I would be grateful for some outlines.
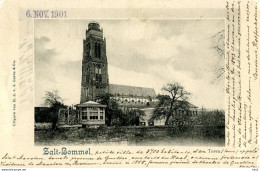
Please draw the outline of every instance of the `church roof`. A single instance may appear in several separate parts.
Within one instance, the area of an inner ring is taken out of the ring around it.
[[[109,93],[111,94],[115,94],[119,93],[121,96],[121,94],[128,95],[132,95],[136,96],[134,95],[141,96],[148,96],[155,97],[156,95],[156,94],[153,88],[139,87],[123,85],[114,84],[110,84],[109,87]]]

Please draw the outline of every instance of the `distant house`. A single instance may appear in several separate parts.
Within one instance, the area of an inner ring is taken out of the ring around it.
[[[165,125],[166,119],[167,118],[163,118],[155,120],[151,120],[151,118],[155,109],[155,107],[151,107],[153,108],[142,108],[141,110],[145,112],[145,116],[141,118],[140,119],[140,125],[143,126],[160,126]],[[180,118],[184,118],[186,118],[182,116],[196,116],[198,113],[198,107],[188,102],[187,101],[185,105],[186,107],[185,109],[181,108],[177,110],[174,114],[176,116],[180,116],[179,122],[186,122]],[[175,120],[174,122],[171,118],[169,124],[174,125],[180,123],[173,123],[177,121]]]
[[[144,108],[140,110],[144,111],[145,115],[143,117],[139,118],[140,124],[140,126],[160,126],[165,125],[165,120],[167,119],[163,118],[159,120],[154,120],[152,121],[150,120],[152,116],[155,109],[156,108]]]

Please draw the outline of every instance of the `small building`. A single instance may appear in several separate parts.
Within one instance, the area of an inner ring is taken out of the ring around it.
[[[184,104],[184,105],[186,109],[182,108],[177,109],[174,113],[175,119],[174,121],[172,117],[171,117],[169,121],[169,124],[171,125],[182,124],[182,123],[189,124],[185,122],[185,119],[186,117],[190,117],[192,118],[198,115],[198,107],[186,101]],[[142,111],[144,111],[145,115],[139,119],[141,127],[142,126],[161,126],[165,125],[166,119],[165,117],[160,119],[151,120],[151,118],[155,109],[155,105],[156,104],[152,105],[148,108],[141,108]],[[176,123],[176,118],[178,118],[178,123]]]
[[[165,125],[165,120],[166,120],[165,118],[156,120],[150,120],[150,119],[152,116],[155,109],[156,108],[142,108],[144,109],[140,109],[145,113],[145,115],[139,118],[140,124],[140,126],[161,126]]]
[[[102,105],[96,102],[92,101],[89,101],[84,103],[76,105],[76,106],[79,111],[81,122],[83,127],[84,126],[95,126],[104,125],[105,123],[105,111],[106,105]]]

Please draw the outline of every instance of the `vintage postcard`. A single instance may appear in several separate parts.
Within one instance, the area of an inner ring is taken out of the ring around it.
[[[149,168],[159,167],[166,168],[250,168],[257,170],[259,163],[259,146],[258,125],[260,85],[258,73],[259,37],[258,29],[259,5],[258,1],[224,1],[214,2],[198,1],[191,3],[180,1],[167,1],[163,2],[145,1],[139,6],[137,2],[110,1],[111,3],[89,1],[85,2],[50,2],[28,3],[4,1],[1,4],[1,22],[2,28],[0,33],[1,43],[1,87],[3,92],[0,98],[0,110],[2,118],[0,122],[0,168],[113,168],[117,167],[124,168],[134,167]],[[14,12],[12,17],[10,11]]]

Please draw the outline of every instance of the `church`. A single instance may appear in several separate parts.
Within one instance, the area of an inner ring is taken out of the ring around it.
[[[80,102],[81,104],[91,100],[92,101],[96,101],[96,97],[100,94],[109,93],[114,96],[115,100],[119,101],[119,104],[123,104],[127,105],[130,103],[139,103],[146,104],[156,99],[156,94],[153,88],[137,87],[124,85],[110,84],[109,85],[108,65],[106,51],[106,40],[103,36],[103,31],[100,26],[97,22],[90,22],[86,31],[86,37],[83,41],[83,49],[82,70],[81,91],[81,95]]]
[[[119,106],[124,109],[135,109],[137,108],[143,110],[147,116],[144,118],[140,118],[140,124],[144,126],[154,125],[154,123],[148,123],[157,100],[156,98],[156,94],[153,88],[142,87],[138,87],[125,85],[109,84],[108,63],[106,52],[106,40],[103,36],[103,29],[101,29],[99,23],[95,22],[90,22],[87,29],[85,34],[85,38],[83,41],[83,49],[82,68],[81,91],[80,103],[78,106],[82,120],[82,124],[91,125],[100,125],[105,124],[105,114],[104,105],[101,105],[96,102],[98,95],[108,93],[113,95],[114,100],[116,100]],[[165,121],[158,121],[156,125],[163,125]],[[198,110],[194,105],[193,110]]]

